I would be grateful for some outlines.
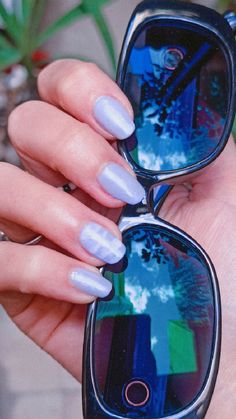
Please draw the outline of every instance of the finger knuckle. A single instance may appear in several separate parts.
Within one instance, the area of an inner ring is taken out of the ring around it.
[[[40,284],[40,280],[43,276],[43,266],[45,266],[45,249],[41,246],[35,246],[33,247],[28,247],[28,251],[27,264],[25,264],[25,268],[23,273],[21,279],[19,286],[19,292],[24,293],[39,292]]]
[[[51,156],[51,167],[55,170],[60,170],[64,167],[65,159],[71,156],[78,156],[78,149],[82,150],[84,147],[84,139],[88,137],[91,133],[89,127],[84,123],[80,123],[79,125],[75,125],[68,128],[62,133],[60,143],[56,144],[55,147],[54,152]]]
[[[22,128],[27,122],[32,120],[32,113],[34,112],[35,108],[41,102],[35,101],[28,101],[18,106],[13,110],[9,116],[8,121],[8,134],[11,141],[11,142],[16,149],[21,149],[21,147],[24,141],[24,136],[20,135]]]
[[[53,81],[54,84],[56,79],[57,80],[58,76],[61,72],[63,68],[67,66],[69,60],[55,60],[55,61],[49,64],[42,70],[40,72],[37,79],[37,84],[39,93],[42,97],[47,96],[49,84],[48,80]]]
[[[76,62],[71,65],[65,66],[61,71],[61,77],[59,78],[55,87],[57,100],[60,106],[63,108],[67,106],[67,102],[69,95],[67,94],[78,90],[78,86],[82,86],[86,80],[92,80],[95,73],[98,67],[93,63],[85,62],[80,62]]]

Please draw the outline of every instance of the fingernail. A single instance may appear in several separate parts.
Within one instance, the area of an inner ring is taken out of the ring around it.
[[[122,140],[130,136],[134,132],[135,126],[133,121],[125,107],[116,99],[109,96],[100,96],[96,101],[94,105],[93,113],[96,120],[102,127],[104,129],[118,139]]]
[[[126,249],[123,243],[112,234],[106,229],[100,225],[94,222],[90,222],[84,226],[80,234],[79,240],[84,249],[85,249],[94,256],[99,259],[107,263],[112,264],[118,262],[124,256]]]
[[[111,282],[106,279],[101,275],[94,272],[90,271],[80,268],[75,268],[69,275],[69,280],[74,287],[84,292],[89,295],[102,298],[110,294],[112,287]]]
[[[135,177],[131,175],[128,171],[121,166],[115,163],[108,163],[99,175],[98,180],[103,189],[115,198],[122,200],[122,201],[133,205],[138,203],[142,200],[145,195],[145,190]]]

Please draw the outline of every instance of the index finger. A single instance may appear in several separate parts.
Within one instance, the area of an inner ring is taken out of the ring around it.
[[[108,76],[93,63],[86,63],[81,61],[80,60],[58,60],[46,67],[40,74],[38,80],[38,87],[40,95],[44,100],[63,109],[77,119],[88,124],[95,130],[104,137],[111,140],[118,139],[124,139],[130,136],[134,130],[133,113],[132,108],[127,98],[115,82],[111,80]]]

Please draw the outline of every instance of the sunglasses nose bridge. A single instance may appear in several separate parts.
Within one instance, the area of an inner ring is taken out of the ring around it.
[[[153,199],[153,195],[152,191],[153,191],[156,185],[158,185],[159,180],[158,176],[152,177],[147,176],[147,174],[139,174],[138,176],[137,174],[137,179],[143,187],[145,191],[145,195],[142,201],[142,205],[144,205],[146,209],[146,211],[154,215],[155,209],[155,204]]]
[[[169,193],[173,187],[173,185],[165,183],[159,183],[163,181],[163,174],[159,173],[154,176],[140,175],[137,176],[137,180],[141,183],[144,188],[145,192],[145,196],[141,204],[145,206],[147,212],[151,213],[155,217],[157,217],[159,211],[164,201]]]
[[[147,199],[147,205],[151,214],[156,218],[157,217],[161,207],[163,204],[167,196],[173,187],[173,185],[165,184],[155,184],[150,188]]]

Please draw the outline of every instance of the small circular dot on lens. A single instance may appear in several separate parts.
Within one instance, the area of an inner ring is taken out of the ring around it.
[[[125,397],[126,401],[129,405],[137,407],[145,405],[149,399],[150,395],[150,391],[146,383],[140,380],[135,380],[128,383],[125,388]]]
[[[168,70],[172,70],[176,69],[180,62],[183,58],[183,54],[179,49],[175,48],[169,48],[165,51],[164,58],[164,65]]]

